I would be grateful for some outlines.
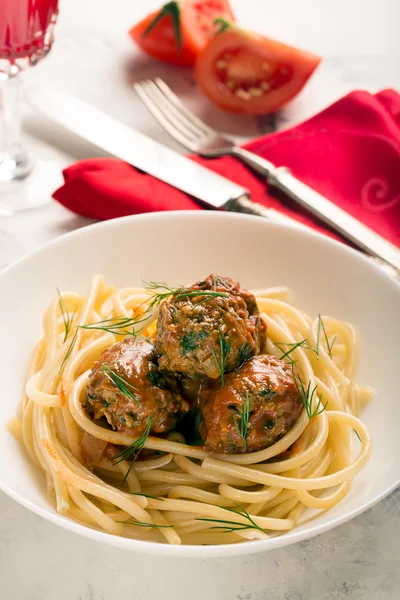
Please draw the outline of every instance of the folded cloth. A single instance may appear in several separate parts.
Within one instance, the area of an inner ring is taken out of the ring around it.
[[[288,166],[294,175],[394,244],[400,247],[400,95],[393,90],[385,90],[375,95],[362,91],[352,92],[310,119],[295,127],[256,139],[244,146],[249,150],[271,161],[278,166]],[[156,211],[201,209],[195,200],[184,193],[119,160],[108,158],[97,158],[80,161],[64,170],[64,185],[54,193],[53,197],[68,209],[83,216],[102,220],[133,214]],[[192,155],[193,160],[249,189],[253,201],[276,209],[304,223],[332,235],[324,226],[285,197],[277,195],[263,180],[234,158],[206,159]]]

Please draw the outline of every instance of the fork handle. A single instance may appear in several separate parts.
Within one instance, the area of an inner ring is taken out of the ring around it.
[[[233,154],[258,173],[266,177],[269,184],[282,191],[299,205],[309,211],[363,251],[388,263],[395,269],[400,270],[400,250],[374,231],[356,219],[329,200],[293,176],[289,169],[285,167],[276,167],[270,162],[242,148],[235,147]]]

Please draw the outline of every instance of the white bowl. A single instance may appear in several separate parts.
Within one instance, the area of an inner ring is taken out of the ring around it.
[[[1,396],[0,427],[0,487],[9,495],[28,508],[58,525],[92,539],[123,548],[168,556],[218,557],[253,553],[291,544],[325,531],[357,515],[381,499],[396,487],[400,479],[400,406],[398,386],[400,347],[400,287],[359,253],[320,235],[294,228],[270,223],[261,218],[209,212],[169,212],[123,218],[80,229],[45,245],[13,265],[0,275],[0,325],[2,348],[0,366]],[[350,322],[359,330],[361,358],[358,375],[360,382],[373,386],[377,394],[361,416],[372,434],[373,450],[369,463],[353,482],[351,491],[339,505],[277,538],[220,546],[172,546],[120,538],[88,528],[58,514],[48,501],[42,480],[6,427],[9,419],[15,415],[23,389],[28,358],[41,333],[42,314],[57,288],[85,292],[92,274],[102,272],[108,280],[119,286],[140,284],[142,280],[166,281],[174,285],[192,282],[214,271],[231,276],[247,287],[288,286],[293,290],[295,304],[311,314],[324,313]]]

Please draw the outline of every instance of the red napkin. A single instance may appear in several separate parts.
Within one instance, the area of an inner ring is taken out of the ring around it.
[[[385,90],[375,95],[362,91],[356,91],[338,101],[307,121],[293,128],[259,138],[246,145],[247,149],[266,158],[277,165],[290,167],[293,174],[393,243],[400,247],[400,95],[393,90]],[[200,208],[196,201],[182,192],[116,159],[98,158],[81,161],[64,170],[65,184],[54,193],[54,198],[70,210],[84,216],[102,220],[144,212]],[[284,197],[275,195],[274,190],[237,160],[229,157],[208,160],[196,156],[192,159],[249,189],[253,200],[276,209],[329,234],[323,226]]]

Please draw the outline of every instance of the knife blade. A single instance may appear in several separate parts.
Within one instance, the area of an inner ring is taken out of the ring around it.
[[[44,116],[59,124],[71,132],[110,154],[200,200],[206,207],[256,215],[293,226],[301,228],[307,227],[288,216],[273,209],[262,206],[252,201],[248,190],[200,165],[138,131],[123,124],[106,113],[75,96],[47,87],[33,87],[25,91],[25,99],[31,107]]]
[[[205,204],[217,209],[226,208],[233,211],[232,204],[242,198],[251,203],[248,190],[200,165],[138,131],[123,124],[116,119],[75,96],[48,87],[33,87],[26,91],[25,98],[28,104],[44,116],[61,125],[66,129],[112,155],[125,161],[137,168],[175,187],[196,198]],[[260,206],[266,212],[262,216],[296,224],[294,220],[271,209],[266,209]]]

